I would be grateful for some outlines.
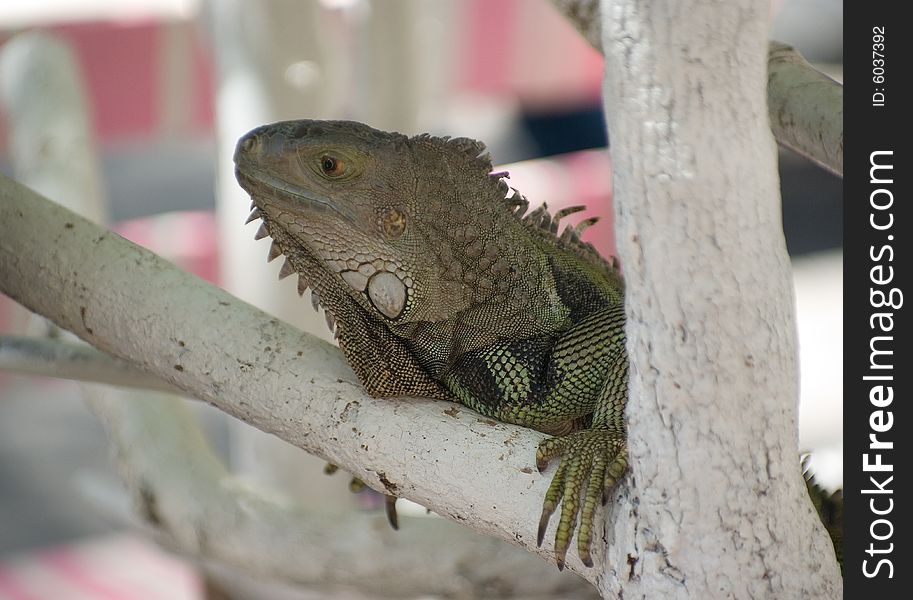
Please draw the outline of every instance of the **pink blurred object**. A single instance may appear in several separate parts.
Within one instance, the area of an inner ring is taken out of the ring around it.
[[[165,553],[157,547],[139,538],[127,536],[118,536],[93,539],[59,546],[11,557],[0,563],[0,600],[201,600],[203,596],[201,581],[192,568],[174,556]]]
[[[157,137],[164,119],[162,100],[169,75],[165,61],[168,23],[140,22],[109,22],[61,25],[52,28],[53,32],[68,42],[79,60],[91,99],[92,115],[97,138],[103,142],[117,139]],[[190,54],[184,59],[191,63],[188,80],[182,82],[182,94],[188,104],[190,133],[211,134],[214,106],[211,63],[203,48],[203,40],[193,34]]]
[[[549,3],[524,0],[468,0],[459,4],[466,25],[456,40],[457,48],[455,54],[459,59],[456,77],[457,91],[517,97],[524,106],[538,110],[551,110],[598,101],[601,96],[603,59]]]
[[[190,22],[160,22],[153,20],[132,20],[128,21],[96,21],[55,25],[43,28],[67,43],[74,53],[85,81],[95,138],[103,145],[111,142],[153,139],[170,134],[168,120],[176,117],[164,114],[167,109],[162,100],[166,95],[175,94],[181,98],[179,116],[182,135],[212,135],[214,108],[213,66],[202,37]],[[190,68],[177,70],[166,59],[175,29],[187,39],[188,50],[182,59]],[[0,45],[14,32],[0,31]],[[0,118],[0,141],[6,136],[5,127]]]
[[[215,70],[204,33],[189,20],[170,20],[150,18],[122,20],[93,20],[40,26],[67,41],[75,53],[87,85],[96,139],[103,144],[126,139],[150,139],[173,134],[163,99],[171,95],[179,99],[181,134],[213,135]],[[576,106],[599,100],[602,74],[602,56],[589,46],[558,12],[546,3],[527,0],[466,0],[455,4],[455,20],[461,26],[454,36],[452,92],[517,97],[522,105],[537,110]],[[170,46],[176,35],[186,42],[186,51],[176,61]],[[0,30],[0,44],[14,32]],[[0,140],[6,135],[0,118]]]

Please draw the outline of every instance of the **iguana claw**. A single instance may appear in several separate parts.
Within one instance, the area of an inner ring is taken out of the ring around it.
[[[550,518],[560,502],[561,512],[555,535],[555,559],[559,570],[564,570],[566,551],[576,528],[578,555],[585,566],[592,567],[593,563],[590,551],[595,510],[598,502],[605,504],[610,492],[627,468],[627,454],[626,441],[623,433],[602,429],[587,429],[561,437],[548,438],[539,444],[536,455],[536,463],[540,473],[554,457],[563,456],[546,493],[537,536],[537,545],[541,546]],[[580,524],[577,529],[577,512],[580,512]]]
[[[396,505],[397,497],[388,494],[384,494],[385,500],[385,510],[388,522],[393,530],[399,530],[398,521],[398,514],[396,510]],[[356,477],[352,477],[349,483],[349,491],[356,494],[370,489],[363,481]],[[338,466],[331,463],[326,463],[324,467],[324,473],[327,475],[332,475],[338,470]]]
[[[396,508],[396,502],[398,498],[389,494],[385,494],[385,510],[387,518],[391,528],[398,531],[399,527],[398,522],[398,514]]]

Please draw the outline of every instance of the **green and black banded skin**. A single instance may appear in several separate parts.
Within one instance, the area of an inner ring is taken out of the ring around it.
[[[625,354],[623,284],[618,270],[578,237],[591,220],[559,231],[559,221],[578,207],[550,215],[544,207],[528,212],[528,201],[505,182],[506,173],[494,173],[483,143],[464,138],[414,137],[380,131],[356,122],[299,120],[275,123],[255,129],[239,140],[235,156],[237,179],[254,200],[250,220],[263,220],[256,237],[272,237],[271,258],[286,255],[281,275],[299,274],[299,293],[310,287],[314,298],[334,319],[339,346],[369,394],[377,397],[420,396],[456,401],[486,416],[552,434],[537,448],[536,463],[541,472],[553,458],[561,458],[545,497],[538,537],[540,546],[552,512],[561,507],[555,535],[555,560],[562,569],[570,542],[576,531],[578,555],[590,567],[595,507],[605,500],[628,466],[624,417],[628,362]]]

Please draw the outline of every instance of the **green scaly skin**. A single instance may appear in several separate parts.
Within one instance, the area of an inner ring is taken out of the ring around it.
[[[334,319],[340,347],[368,393],[376,397],[419,396],[458,401],[486,416],[552,434],[537,448],[536,463],[541,472],[553,458],[561,458],[545,498],[538,536],[540,546],[552,512],[561,507],[553,551],[560,569],[576,530],[578,554],[585,565],[592,566],[590,551],[596,505],[605,500],[628,466],[624,416],[627,376],[624,330],[623,284],[617,269],[579,239],[579,230],[591,221],[559,232],[558,221],[573,209],[551,215],[542,208],[526,214],[528,202],[493,171],[483,144],[466,138],[407,137],[352,122],[303,120],[277,123],[253,130],[239,141],[235,157],[237,179],[254,201],[250,220],[263,219],[257,237],[272,237],[270,257],[287,256],[281,275],[298,273],[300,293],[310,286],[317,300]]]

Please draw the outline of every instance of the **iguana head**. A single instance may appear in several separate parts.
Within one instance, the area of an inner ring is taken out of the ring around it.
[[[235,157],[237,179],[252,196],[256,215],[263,218],[265,231],[274,238],[282,252],[288,256],[306,255],[313,268],[300,274],[317,290],[324,302],[353,302],[388,319],[404,318],[414,300],[414,279],[410,276],[417,247],[407,220],[413,211],[408,200],[415,195],[414,173],[404,151],[405,136],[380,132],[357,123],[344,122],[293,121],[264,126],[250,132],[239,141]]]
[[[464,138],[413,137],[379,131],[356,122],[299,120],[275,123],[255,129],[239,140],[235,156],[237,181],[252,195],[254,210],[250,219],[263,218],[259,237],[270,235],[275,243],[270,257],[285,253],[288,263],[282,274],[299,273],[302,288],[310,285],[344,330],[354,318],[382,325],[404,339],[430,338],[424,343],[447,346],[454,340],[482,345],[501,335],[528,336],[563,326],[569,312],[554,280],[555,262],[538,244],[561,246],[553,221],[544,210],[524,215],[528,204],[493,170],[483,143]]]

